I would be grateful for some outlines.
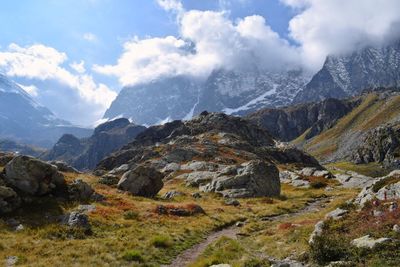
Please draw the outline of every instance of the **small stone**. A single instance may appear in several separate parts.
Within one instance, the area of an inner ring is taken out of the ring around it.
[[[241,222],[236,222],[235,226],[238,227],[243,227],[245,224],[245,222],[243,222],[239,221]]]
[[[84,213],[88,213],[96,211],[96,205],[79,205],[77,210],[80,212]]]
[[[373,212],[373,216],[376,217],[380,217],[384,214],[383,213],[382,211],[374,210]]]
[[[232,206],[236,206],[234,207],[240,206],[240,202],[236,199],[228,199],[223,202],[227,205]]]
[[[196,192],[192,194],[192,197],[196,199],[202,198],[202,195],[198,192]]]
[[[18,231],[16,232],[21,231],[25,229],[23,225],[21,224],[19,224],[15,229],[15,231]]]
[[[17,256],[8,256],[6,259],[6,267],[10,267],[14,266],[18,263],[19,257]]]
[[[351,244],[359,248],[368,248],[372,249],[373,248],[378,244],[385,243],[391,241],[391,239],[389,238],[382,238],[376,239],[372,238],[368,235],[361,237],[352,241]]]
[[[179,196],[183,196],[184,194],[184,193],[174,190],[172,191],[168,191],[168,192],[164,194],[163,198],[166,199],[173,199],[175,197]]]
[[[336,220],[341,219],[344,215],[348,213],[348,210],[344,210],[344,209],[337,208],[336,210],[332,211],[327,214],[326,214],[325,218],[327,219],[332,218],[330,219]]]
[[[393,231],[397,233],[400,233],[400,226],[397,224],[396,223],[393,227]]]
[[[314,230],[311,235],[309,240],[309,244],[312,244],[314,242],[315,238],[322,235],[324,225],[324,221],[320,221],[315,225]]]

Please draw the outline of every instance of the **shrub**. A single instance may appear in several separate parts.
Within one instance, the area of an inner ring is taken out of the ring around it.
[[[267,267],[271,266],[271,263],[267,260],[252,259],[245,261],[243,265],[245,267]]]
[[[315,238],[313,242],[310,247],[310,255],[313,260],[319,264],[324,265],[330,262],[334,261],[338,261],[348,259],[351,253],[350,246],[344,239],[339,236],[326,235],[322,235]]]
[[[144,259],[140,252],[136,250],[129,250],[131,251],[127,251],[122,257],[124,260],[129,261],[144,262]]]
[[[157,235],[159,236],[155,236],[151,241],[151,243],[154,247],[161,248],[166,248],[171,247],[173,242],[172,241],[170,237],[165,235]]]
[[[323,188],[327,186],[327,183],[322,181],[314,181],[310,183],[310,187],[314,189],[318,189]]]
[[[125,211],[123,215],[124,219],[129,220],[134,220],[138,219],[139,215],[137,212],[133,211]]]

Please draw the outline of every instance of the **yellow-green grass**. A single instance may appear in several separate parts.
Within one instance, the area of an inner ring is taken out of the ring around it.
[[[345,134],[363,132],[389,122],[399,115],[400,111],[400,96],[395,96],[388,99],[382,99],[375,93],[371,93],[361,98],[362,100],[361,104],[358,106],[351,112],[342,118],[331,128],[323,132],[310,140],[306,141],[303,135],[292,142],[297,145],[303,144],[303,147],[312,155],[320,159],[324,159],[335,152],[338,148]]]
[[[349,162],[334,162],[336,163],[331,163],[326,165],[325,167],[329,169],[334,173],[338,173],[342,171],[351,171],[359,173],[367,176],[374,177],[381,177],[387,175],[390,171],[384,168],[383,167],[383,166],[378,163],[372,162],[373,163],[363,164],[356,164]]]
[[[175,179],[167,182],[159,195],[171,190],[178,190],[186,194],[171,200],[164,200],[160,198],[151,199],[133,196],[120,192],[115,188],[99,184],[96,177],[88,175],[65,174],[68,182],[78,177],[83,179],[92,185],[98,193],[103,194],[108,199],[103,203],[96,203],[96,211],[89,214],[93,234],[87,235],[81,230],[72,230],[48,219],[75,209],[79,203],[60,203],[49,197],[33,203],[20,212],[6,216],[0,227],[0,259],[5,259],[9,256],[19,256],[19,265],[52,266],[74,266],[133,266],[137,265],[148,266],[156,266],[169,263],[180,253],[194,244],[200,242],[208,233],[224,226],[245,218],[257,218],[290,212],[303,207],[307,202],[323,194],[323,190],[312,190],[296,189],[286,185],[282,185],[282,198],[277,199],[263,198],[256,198],[240,200],[242,206],[236,207],[224,205],[224,199],[215,194],[205,194],[199,199],[193,199],[190,195],[198,190],[186,187],[183,182]],[[159,215],[154,211],[159,204],[179,206],[198,204],[205,210],[206,214],[189,217],[182,217]],[[8,228],[4,222],[7,218],[14,218],[20,221],[26,227],[23,231],[15,232]]]
[[[233,266],[270,266],[266,259],[269,257],[283,259],[289,256],[297,258],[301,258],[309,249],[308,241],[315,224],[320,220],[324,218],[325,214],[341,205],[356,195],[357,191],[353,189],[339,189],[337,188],[332,191],[326,192],[322,189],[318,190],[302,189],[303,191],[318,195],[324,195],[332,197],[332,201],[328,203],[320,211],[311,211],[274,221],[264,221],[254,218],[247,223],[241,230],[241,237],[237,240],[232,240],[228,242],[225,237],[215,243],[210,245],[197,261],[191,266],[196,267],[205,267],[211,264],[228,263]],[[290,190],[298,191],[300,189],[286,188]],[[241,251],[235,255],[234,251]],[[254,262],[254,265],[249,264]]]

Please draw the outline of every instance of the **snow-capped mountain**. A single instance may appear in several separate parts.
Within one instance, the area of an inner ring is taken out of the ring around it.
[[[302,91],[295,98],[295,103],[316,101],[331,97],[334,98],[342,98],[358,94],[364,90],[370,88],[400,86],[400,41],[389,45],[381,48],[367,47],[349,55],[341,56],[328,56],[322,68],[312,79]]]
[[[10,138],[22,141],[28,143],[43,146],[48,146],[57,141],[60,136],[64,133],[71,132],[83,136],[89,135],[91,131],[87,129],[75,127],[68,122],[58,118],[47,108],[37,103],[18,85],[5,76],[0,74],[0,138]]]
[[[135,123],[148,125],[160,123],[164,121],[179,119],[189,119],[193,116],[205,110],[210,111],[222,111],[229,114],[242,115],[263,107],[277,107],[289,104],[309,79],[301,71],[277,72],[261,71],[257,69],[247,70],[220,70],[215,71],[204,81],[199,81],[191,77],[181,76],[170,78],[165,78],[136,86],[123,88],[119,95],[106,112],[104,117],[110,119],[118,117],[131,118]]]

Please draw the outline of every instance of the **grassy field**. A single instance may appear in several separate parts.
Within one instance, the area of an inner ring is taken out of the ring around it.
[[[10,256],[15,256],[19,258],[18,264],[22,266],[57,266],[61,263],[65,266],[157,266],[170,263],[177,255],[194,244],[200,242],[210,232],[243,219],[249,219],[249,225],[242,229],[248,236],[238,243],[240,247],[254,239],[260,241],[254,242],[257,246],[275,237],[251,230],[265,227],[269,229],[269,225],[258,225],[258,218],[295,211],[305,206],[307,202],[326,194],[322,189],[296,189],[286,185],[282,185],[282,196],[276,199],[264,198],[259,198],[240,200],[241,205],[237,207],[224,205],[224,199],[214,194],[205,194],[199,199],[195,199],[190,195],[196,190],[184,186],[180,180],[172,180],[166,183],[159,195],[172,190],[177,190],[186,194],[171,200],[165,200],[160,198],[152,199],[136,197],[120,192],[115,188],[96,183],[97,177],[86,175],[79,175],[79,177],[91,184],[97,192],[106,196],[107,200],[102,203],[95,203],[97,209],[89,214],[92,230],[91,234],[85,233],[81,230],[73,230],[54,222],[49,224],[50,219],[77,208],[78,203],[60,203],[52,198],[43,198],[20,211],[0,220],[0,233],[2,237],[0,241],[0,258],[5,259]],[[156,212],[156,207],[161,204],[177,207],[189,207],[195,204],[199,205],[204,209],[206,214],[187,217],[160,215]],[[15,218],[24,225],[25,229],[18,232],[12,231],[3,223],[9,218]],[[234,241],[221,241],[221,246],[235,246]],[[311,220],[303,235],[304,239],[312,227]],[[76,179],[76,175],[66,174],[68,180]],[[254,255],[248,254],[248,260],[259,259]],[[329,194],[343,194],[347,196],[347,192],[329,192]],[[281,250],[280,253],[291,250],[289,244],[287,250]],[[282,238],[284,232],[277,232]],[[267,252],[274,252],[272,246]],[[292,246],[299,246],[295,242]],[[241,258],[238,262],[243,262]]]

